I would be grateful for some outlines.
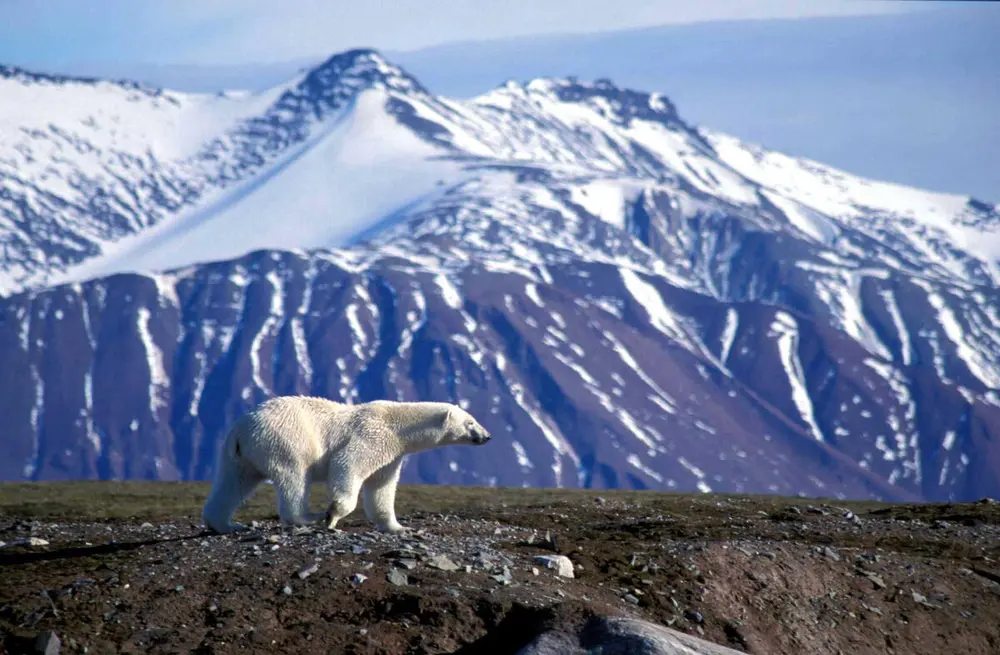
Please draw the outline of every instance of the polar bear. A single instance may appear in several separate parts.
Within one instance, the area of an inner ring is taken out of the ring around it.
[[[334,530],[339,521],[356,509],[359,492],[363,492],[363,505],[367,518],[382,532],[399,532],[404,530],[395,517],[394,502],[403,456],[441,446],[460,444],[483,445],[492,437],[467,411],[451,403],[376,401],[362,404],[348,405],[322,398],[305,396],[280,396],[268,400],[239,418],[224,440],[213,486],[204,506],[203,519],[208,528],[220,533],[247,529],[243,525],[230,522],[234,513],[266,478],[275,484],[280,519],[284,524],[301,525],[325,519],[328,529]],[[330,501],[326,515],[308,513],[310,483],[326,481]]]

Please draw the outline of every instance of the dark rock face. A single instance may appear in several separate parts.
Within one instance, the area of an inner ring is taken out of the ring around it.
[[[969,461],[932,494],[908,469],[890,486],[888,464],[877,459],[862,467],[864,440],[838,437],[833,424],[864,435],[902,409],[888,383],[863,364],[868,354],[847,337],[813,321],[758,302],[726,304],[605,265],[550,267],[553,283],[529,282],[517,274],[465,271],[447,281],[438,270],[413,270],[397,259],[375,256],[360,270],[321,256],[256,251],[239,260],[202,266],[184,277],[125,275],[13,297],[5,303],[0,328],[0,349],[9,378],[0,408],[8,418],[8,456],[0,466],[3,479],[127,478],[204,480],[212,475],[218,442],[236,416],[274,394],[309,393],[351,403],[374,399],[441,400],[462,403],[498,437],[488,451],[456,447],[414,456],[404,469],[404,481],[458,484],[613,487],[906,498],[996,494],[990,461]],[[930,393],[936,406],[923,423],[954,432],[954,451],[996,438],[996,410],[945,392],[931,377],[914,388],[917,403]],[[782,341],[787,338],[818,411],[813,420],[827,438],[819,442],[799,416],[784,369]],[[647,285],[688,329],[680,338],[667,337],[627,286]],[[922,457],[916,444],[912,466],[941,478],[947,454],[932,450]],[[838,423],[838,406],[859,403],[872,411],[867,420]],[[731,311],[740,318],[723,366],[718,344]],[[617,316],[585,298],[599,295],[625,299]],[[706,345],[691,348],[687,337]]]
[[[157,275],[120,274],[87,282],[24,291],[0,300],[0,400],[8,457],[0,462],[0,479],[122,478],[200,480],[212,477],[219,442],[236,416],[273,395],[311,394],[351,403],[379,399],[452,401],[467,407],[498,438],[486,449],[448,448],[410,458],[403,480],[458,484],[613,487],[939,500],[1000,496],[1000,335],[996,331],[1000,302],[991,263],[926,235],[908,219],[855,208],[861,217],[854,221],[802,209],[721,164],[711,140],[684,123],[666,98],[599,83],[542,81],[503,87],[470,109],[431,96],[417,81],[368,50],[334,56],[283,91],[263,113],[247,119],[182,162],[163,163],[135,154],[115,158],[114,184],[80,183],[86,202],[72,202],[15,175],[0,190],[0,218],[8,217],[0,264],[28,278],[98,254],[101,241],[137,233],[216,189],[250,177],[340,113],[349,111],[359,91],[377,86],[386,91],[385,112],[463,168],[463,176],[358,234],[350,248],[290,253],[271,249]],[[968,229],[1000,222],[996,206],[967,202]],[[641,130],[653,129],[699,168],[671,160]],[[93,82],[0,72],[25,84],[98,84]],[[613,215],[587,194],[617,184]],[[584,126],[561,121],[586,109],[598,117]],[[168,93],[128,87],[165,103],[180,102]]]

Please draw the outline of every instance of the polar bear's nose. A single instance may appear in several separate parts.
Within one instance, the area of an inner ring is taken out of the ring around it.
[[[472,439],[475,443],[480,445],[488,442],[491,438],[491,434],[482,427],[473,427],[472,430]]]

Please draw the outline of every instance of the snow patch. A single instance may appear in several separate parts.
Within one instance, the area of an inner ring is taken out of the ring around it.
[[[163,353],[155,343],[150,330],[150,323],[152,315],[149,309],[145,307],[139,307],[137,311],[137,330],[145,351],[150,380],[148,392],[150,413],[153,418],[157,419],[159,409],[168,406],[167,400],[163,397],[169,392],[170,382],[165,369]]]
[[[784,312],[777,311],[768,336],[776,339],[781,361],[789,383],[792,395],[792,399],[801,416],[808,426],[814,438],[818,441],[825,441],[824,436],[816,421],[812,402],[807,389],[803,369],[797,352],[799,335],[798,324],[792,316]]]

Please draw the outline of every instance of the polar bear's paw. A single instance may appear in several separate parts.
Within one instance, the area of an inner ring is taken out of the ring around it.
[[[410,532],[410,528],[403,526],[396,521],[377,525],[376,528],[379,532],[395,534]]]
[[[240,523],[231,523],[219,528],[208,526],[209,530],[217,534],[230,534],[239,532],[250,531],[249,527]]]
[[[341,534],[342,530],[336,527],[340,519],[333,517],[328,513],[323,516],[322,522],[326,527],[328,531]]]

